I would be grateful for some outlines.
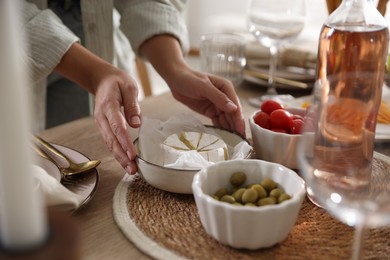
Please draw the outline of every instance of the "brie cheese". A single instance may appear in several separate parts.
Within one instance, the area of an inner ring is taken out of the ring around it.
[[[196,151],[200,155],[206,160],[210,162],[216,162],[226,160],[228,159],[228,151],[226,143],[220,138],[216,136],[210,134],[195,132],[182,132],[179,134],[173,134],[167,137],[167,139],[162,143],[162,147],[164,151],[164,165],[175,163],[180,156],[184,153],[190,151]]]

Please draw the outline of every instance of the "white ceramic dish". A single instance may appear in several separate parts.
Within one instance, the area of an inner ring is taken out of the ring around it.
[[[96,168],[78,182],[74,184],[70,185],[66,185],[65,187],[74,193],[78,194],[84,198],[83,202],[80,205],[76,210],[77,210],[86,205],[92,198],[96,192],[98,186],[99,180],[99,173]],[[67,156],[72,160],[77,163],[85,162],[90,160],[89,158],[77,151],[67,147],[61,145],[53,144],[52,145]],[[41,167],[49,174],[60,182],[61,175],[59,170],[53,163],[46,159],[39,157],[37,163]]]
[[[187,194],[192,194],[192,188],[191,188],[193,177],[199,170],[190,170],[170,168],[155,164],[147,161],[139,156],[137,156],[136,161],[138,167],[138,171],[143,179],[147,182],[152,186],[156,188],[170,192],[176,193]],[[228,146],[234,147],[239,143],[243,141],[248,141],[243,138],[235,133],[214,127],[210,126],[206,127],[212,127],[216,132],[216,134],[222,138]],[[140,154],[138,143],[138,138],[134,142],[138,155]],[[248,154],[243,158],[250,158],[252,153],[251,149]]]
[[[375,141],[378,142],[386,142],[390,141],[390,124],[384,124],[378,123],[377,126],[375,134]],[[304,96],[302,97],[293,99],[286,101],[283,105],[287,108],[301,108],[305,104],[310,103],[312,96]],[[389,88],[385,84],[383,88],[382,100],[386,100],[385,101],[390,104],[390,92]]]
[[[267,248],[283,241],[288,235],[295,223],[306,193],[303,180],[293,171],[281,165],[260,160],[251,159],[253,160],[241,160],[220,162],[198,172],[195,176],[192,185],[193,192],[200,219],[203,226],[208,234],[223,244],[236,248],[251,249]],[[237,206],[216,200],[211,197],[218,189],[231,187],[229,179],[232,174],[238,171],[244,172],[247,177],[246,184],[253,183],[258,183],[265,177],[269,177],[278,183],[292,198],[279,204],[260,207]]]
[[[315,69],[311,68],[307,68],[292,66],[278,66],[275,77],[278,77],[291,80],[303,82],[309,84],[309,89],[312,88],[313,84],[315,80]],[[269,61],[267,60],[263,61],[260,60],[256,61],[248,61],[247,68],[250,70],[259,72],[266,75],[269,73]],[[269,86],[268,81],[244,74],[244,80],[265,87]],[[276,87],[282,89],[296,89],[298,88],[293,86],[282,84],[278,84],[277,82]]]
[[[261,127],[254,122],[254,116],[261,111],[257,111],[252,114],[249,119],[249,124],[253,142],[253,146],[255,153],[254,157],[258,159],[264,160],[281,164],[291,169],[298,169],[298,162],[296,154],[297,145],[302,135],[293,134],[287,134],[275,132]],[[294,108],[287,108],[286,110],[294,114],[304,115],[304,109]]]

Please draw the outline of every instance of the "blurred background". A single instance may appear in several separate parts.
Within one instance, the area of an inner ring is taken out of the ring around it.
[[[188,0],[187,9],[185,13],[189,35],[191,50],[190,54],[186,58],[192,68],[200,69],[198,53],[201,35],[206,33],[225,32],[232,32],[239,33],[245,36],[249,43],[255,41],[253,37],[247,33],[245,18],[245,14],[248,0]],[[48,128],[80,118],[90,115],[89,102],[88,93],[80,87],[54,73],[48,77],[48,84],[46,98],[46,114],[43,128]],[[328,14],[325,0],[307,0],[307,18],[304,31],[300,35],[291,45],[300,46],[315,52],[317,47],[319,32],[324,21]],[[80,37],[82,45],[84,42],[84,36],[80,4],[80,0],[48,0],[48,7],[53,10],[72,31]],[[151,95],[157,95],[163,93],[169,90],[166,84],[150,65],[146,61],[145,66],[150,85]],[[115,46],[117,53],[132,51],[128,46],[123,46],[129,43],[118,39],[119,45]],[[128,64],[127,70],[137,79],[141,86],[139,72],[134,64]],[[118,30],[119,14],[114,13],[114,30]],[[140,86],[140,101],[145,97],[144,92]],[[130,56],[134,58],[133,52]],[[114,38],[117,34],[114,31]]]

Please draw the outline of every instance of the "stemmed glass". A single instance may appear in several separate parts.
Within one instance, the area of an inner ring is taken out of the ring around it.
[[[298,36],[304,27],[306,9],[305,4],[305,0],[251,0],[248,7],[246,15],[247,21],[247,25],[249,32],[253,34],[260,43],[269,48],[270,52],[269,72],[268,85],[268,89],[266,93],[260,97],[252,98],[248,101],[252,104],[258,106],[263,100],[272,99],[279,102],[283,102],[284,99],[291,99],[292,95],[278,95],[276,89],[274,77],[277,69],[278,51],[283,44],[292,40]]]
[[[297,157],[301,174],[305,181],[309,198],[316,204],[322,207],[345,224],[356,227],[352,255],[352,259],[361,259],[363,255],[364,229],[381,227],[390,224],[390,176],[387,170],[379,166],[389,160],[386,156],[373,153],[374,145],[376,118],[381,96],[366,93],[362,96],[358,95],[359,90],[355,89],[354,94],[348,98],[341,95],[348,85],[360,83],[359,87],[370,84],[377,88],[381,83],[374,83],[374,74],[362,72],[358,75],[343,75],[336,77],[328,78],[322,82],[317,81],[314,87],[314,98],[311,103],[304,123],[302,137],[298,145]],[[367,98],[369,101],[361,102],[360,98]],[[350,88],[347,95],[352,93]]]

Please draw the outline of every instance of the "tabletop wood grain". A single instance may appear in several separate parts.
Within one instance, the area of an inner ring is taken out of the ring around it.
[[[98,168],[101,176],[99,185],[96,193],[94,197],[86,206],[72,216],[76,219],[80,226],[82,239],[82,259],[149,259],[149,257],[139,250],[124,236],[116,225],[113,217],[112,208],[112,202],[115,190],[118,184],[126,173],[107,148],[98,130],[92,117],[81,119],[43,131],[40,135],[48,141],[70,147],[84,154],[91,159],[100,159],[101,163]],[[174,99],[169,92],[163,95],[150,97],[143,100],[140,104],[143,116],[165,120],[179,111],[182,113],[190,113],[198,118],[204,123],[212,124],[210,120],[200,115],[195,113]],[[246,85],[236,88],[236,90],[240,97],[243,108],[247,126],[246,129],[247,137],[251,137],[247,119],[257,109],[251,106],[247,103],[247,99],[252,96],[260,94],[263,90],[259,90],[258,86]],[[133,139],[138,136],[138,129],[130,129],[129,131]],[[296,95],[302,95],[311,93],[310,92],[295,92]],[[389,151],[389,145],[383,145],[385,151]]]

